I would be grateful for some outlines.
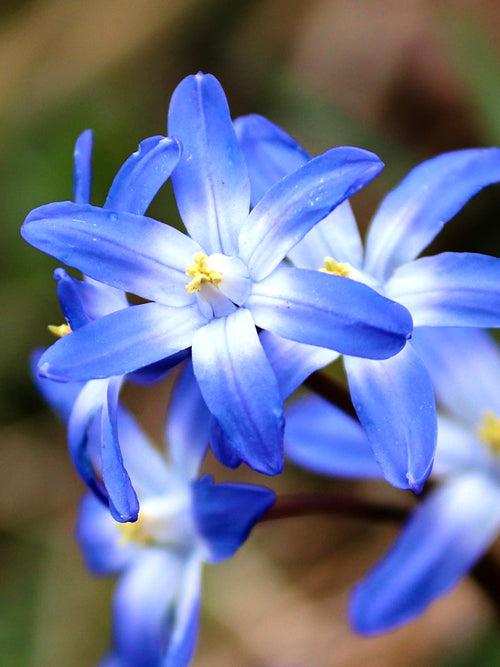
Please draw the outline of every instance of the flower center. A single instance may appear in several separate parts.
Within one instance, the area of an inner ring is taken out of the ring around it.
[[[487,411],[484,415],[482,420],[477,430],[479,437],[495,454],[500,455],[500,418],[490,411]]]
[[[70,325],[66,323],[65,323],[58,326],[54,325],[48,325],[48,328],[51,333],[58,337],[63,337],[67,335],[72,332]]]
[[[217,287],[220,283],[223,277],[220,272],[210,268],[207,255],[201,252],[197,252],[193,257],[194,263],[189,265],[186,270],[186,274],[193,279],[190,282],[186,284],[186,290],[189,295],[200,290],[203,283],[211,283]]]
[[[119,546],[126,546],[133,543],[143,545],[149,545],[154,544],[154,539],[147,531],[147,517],[141,512],[136,522],[120,523],[115,523],[120,532]]]
[[[324,260],[324,267],[319,269],[319,271],[338,276],[345,277],[349,277],[351,273],[351,266],[347,263],[340,263],[335,260],[329,256],[326,256]]]

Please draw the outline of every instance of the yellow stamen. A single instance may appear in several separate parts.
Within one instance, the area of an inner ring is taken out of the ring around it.
[[[144,526],[144,516],[140,516],[136,522],[116,523],[117,527],[121,534],[118,542],[119,546],[126,546],[133,543],[144,545],[154,544],[153,538],[149,535],[147,533]]]
[[[202,284],[208,282],[218,286],[222,279],[223,275],[219,272],[210,268],[208,264],[208,256],[200,251],[194,255],[194,263],[188,266],[186,270],[186,274],[193,279],[186,285],[187,294],[191,294],[199,290]]]
[[[347,263],[339,263],[331,257],[326,256],[324,260],[324,267],[319,269],[322,272],[343,277],[349,277],[351,270],[351,266]]]
[[[479,426],[477,431],[480,439],[496,454],[500,455],[500,418],[496,416],[493,412],[489,411],[484,414],[483,419]]]
[[[66,323],[58,326],[54,325],[48,325],[48,328],[51,333],[58,337],[63,337],[67,335],[72,331],[70,326],[68,326],[70,325]]]

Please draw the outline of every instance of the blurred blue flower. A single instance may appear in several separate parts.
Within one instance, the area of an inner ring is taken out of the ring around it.
[[[210,416],[193,375],[192,364],[187,362],[172,392],[166,427],[166,438],[170,445],[168,452],[162,453],[149,442],[133,418],[120,406],[117,411],[117,424],[124,463],[139,498],[141,508],[136,523],[116,523],[104,505],[92,494],[86,495],[81,505],[77,529],[77,538],[89,569],[97,575],[118,574],[119,579],[113,605],[113,652],[101,664],[134,667],[182,667],[190,662],[195,647],[198,631],[201,569],[204,562],[218,562],[231,556],[246,539],[252,527],[274,502],[274,493],[263,487],[233,483],[214,484],[208,476],[196,480],[206,450]],[[40,378],[49,402],[63,414],[70,414],[78,387],[71,383],[63,384]],[[89,434],[89,449],[100,448],[100,437],[98,425]]]
[[[371,223],[364,249],[350,205],[346,200],[311,230],[287,255],[296,266],[333,274],[337,283],[340,275],[368,285],[380,293],[406,306],[412,315],[415,327],[444,326],[500,327],[500,259],[472,253],[444,253],[431,257],[415,258],[467,201],[484,186],[500,181],[500,149],[492,148],[464,150],[443,154],[424,162],[412,170],[399,186],[385,197]],[[343,356],[353,403],[386,479],[395,486],[420,491],[431,470],[436,443],[436,419],[434,395],[427,370],[410,342],[400,353],[387,360],[373,360]],[[248,165],[252,187],[252,203],[256,206],[269,187],[310,160],[310,156],[285,132],[264,118],[253,115],[235,120],[235,128]],[[311,372],[339,356],[333,353],[327,359],[314,348],[291,348],[290,344],[267,333],[263,344],[271,348],[273,357],[287,360],[296,366],[302,358],[293,389]]]
[[[112,191],[104,208],[66,202],[50,204],[31,211],[21,231],[28,242],[101,282],[134,293],[150,302],[111,313],[58,340],[42,357],[39,372],[55,380],[86,380],[120,376],[191,347],[195,375],[212,417],[211,440],[221,461],[234,467],[243,460],[257,470],[271,475],[281,472],[283,465],[282,395],[274,372],[258,337],[256,326],[297,342],[311,344],[354,355],[380,359],[396,354],[404,345],[413,325],[407,310],[359,282],[332,279],[322,273],[282,265],[283,257],[309,230],[339,204],[377,175],[383,165],[373,153],[354,148],[336,148],[306,163],[270,189],[249,214],[250,188],[246,165],[238,144],[223,89],[213,76],[200,74],[184,79],[173,94],[169,114],[169,156],[181,156],[171,178],[178,207],[189,236],[144,215],[144,204],[119,206]],[[144,181],[149,175],[149,166],[144,171]]]
[[[438,441],[433,475],[441,482],[415,509],[389,552],[355,588],[350,602],[350,616],[353,626],[362,634],[377,634],[397,627],[421,614],[433,600],[449,591],[470,569],[487,549],[500,529],[500,350],[486,333],[476,329],[420,327],[414,332],[414,345],[429,370],[440,403],[447,411],[438,417]],[[286,450],[291,459],[319,473],[351,477],[378,478],[380,474],[362,427],[353,419],[319,398],[311,397],[291,406],[287,419]]]
[[[73,462],[82,479],[97,496],[108,505],[115,519],[119,521],[128,521],[137,519],[139,507],[137,498],[122,460],[117,432],[117,414],[119,393],[124,379],[124,375],[80,383],[80,392],[72,407],[71,414],[61,415],[68,424],[68,445]],[[177,160],[177,153],[172,151],[172,143],[164,137],[152,137],[141,142],[138,150],[124,164],[114,179],[105,204],[105,209],[140,211],[145,210]],[[50,328],[59,335],[65,335],[107,315],[130,307],[125,292],[87,277],[82,281],[72,278],[61,267],[53,273],[57,283],[57,293],[67,325]],[[76,204],[88,204],[90,200],[92,173],[92,133],[87,129],[77,140],[74,153],[73,190]],[[163,361],[136,374],[135,380],[153,380],[179,359],[173,358],[168,362]],[[88,446],[88,433],[95,423],[100,421],[101,446],[91,451]],[[53,391],[38,383],[43,392]]]

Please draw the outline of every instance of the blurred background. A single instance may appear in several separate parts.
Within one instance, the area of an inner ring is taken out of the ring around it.
[[[199,70],[216,74],[224,87],[234,116],[257,111],[281,125],[314,154],[343,143],[375,150],[387,164],[384,173],[352,202],[364,227],[386,190],[396,185],[410,167],[444,150],[500,144],[500,6],[497,0],[207,0],[3,0],[0,4],[0,211],[2,325],[0,329],[0,664],[9,667],[86,667],[95,664],[109,643],[111,581],[90,579],[73,540],[74,514],[83,489],[68,461],[64,430],[42,403],[30,383],[28,358],[32,349],[53,342],[46,325],[62,322],[51,275],[56,263],[20,241],[19,228],[29,209],[49,201],[71,199],[72,146],[79,133],[89,126],[95,133],[93,204],[102,204],[115,172],[141,139],[165,132],[169,95],[182,77]],[[473,582],[467,580],[414,624],[375,640],[356,637],[346,624],[345,611],[348,589],[389,545],[398,527],[332,517],[272,521],[257,527],[247,545],[229,562],[205,569],[202,632],[194,667],[341,667],[500,665],[500,642],[493,612]],[[492,186],[478,196],[445,229],[430,250],[465,250],[500,255],[500,189]],[[320,489],[359,494],[404,505],[412,499],[384,485],[320,480],[290,467],[280,479],[267,480],[276,491]],[[126,393],[152,436],[160,437],[167,386]],[[152,216],[175,225],[177,215],[167,186],[149,210]],[[217,479],[263,480],[246,469],[229,473],[208,462]]]

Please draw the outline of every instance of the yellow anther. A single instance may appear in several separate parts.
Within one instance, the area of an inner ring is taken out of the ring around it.
[[[133,543],[144,545],[153,544],[154,540],[151,536],[147,534],[144,524],[144,517],[139,516],[138,520],[136,522],[116,523],[117,527],[120,532],[119,546],[126,546]]]
[[[67,335],[72,331],[70,326],[68,326],[70,325],[66,323],[58,326],[54,325],[48,325],[48,328],[51,333],[58,337],[63,337]]]
[[[186,270],[186,274],[193,279],[186,285],[187,294],[191,294],[199,290],[202,284],[208,282],[218,286],[222,279],[223,275],[219,272],[210,268],[208,264],[208,256],[200,251],[194,255],[194,263],[188,266]]]
[[[347,263],[339,263],[331,257],[326,256],[324,260],[324,267],[319,269],[322,272],[343,277],[349,277],[351,270],[351,266]]]
[[[479,426],[477,431],[480,439],[495,453],[500,455],[500,418],[496,416],[493,412],[489,411],[484,414],[482,421]]]

